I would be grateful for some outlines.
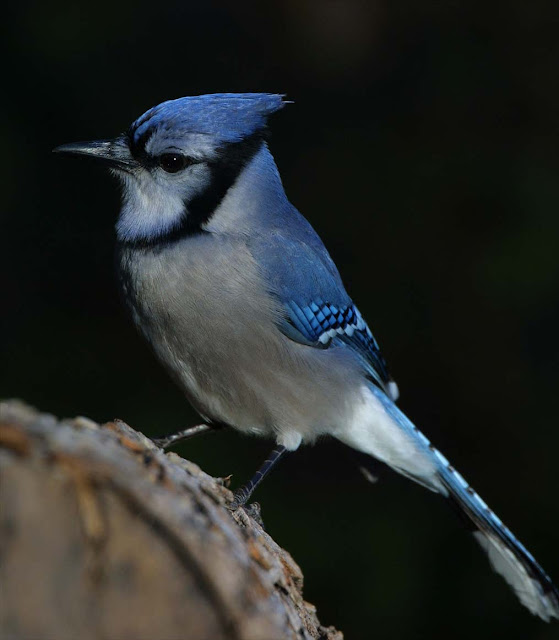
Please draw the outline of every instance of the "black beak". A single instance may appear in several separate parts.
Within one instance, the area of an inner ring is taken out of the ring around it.
[[[126,171],[129,171],[137,165],[130,152],[126,139],[122,136],[112,140],[104,140],[88,142],[82,142],[66,144],[56,147],[52,152],[75,156],[84,156],[93,158],[102,161],[109,166]]]

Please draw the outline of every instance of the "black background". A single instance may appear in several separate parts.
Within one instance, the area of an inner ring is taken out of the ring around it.
[[[557,488],[559,307],[558,120],[559,4],[550,2],[297,0],[278,2],[101,1],[86,5],[58,1],[19,3],[4,14],[3,94],[0,120],[2,195],[0,226],[0,396],[17,396],[61,416],[81,414],[103,421],[118,416],[148,434],[191,425],[197,418],[136,333],[119,301],[113,273],[114,222],[120,201],[117,186],[97,165],[51,156],[56,144],[115,136],[146,109],[168,98],[218,91],[284,91],[294,103],[272,118],[272,146],[289,196],[320,233],[338,265],[347,286],[379,340],[402,392],[401,406],[488,501],[554,577],[559,581]],[[373,487],[364,482],[342,446],[326,440],[296,453],[276,470],[257,493],[268,530],[298,560],[305,574],[305,598],[316,604],[322,621],[342,629],[348,638],[558,638],[558,626],[541,623],[520,606],[440,498],[387,471]],[[211,473],[245,481],[267,453],[269,444],[230,433],[208,436],[178,449]]]

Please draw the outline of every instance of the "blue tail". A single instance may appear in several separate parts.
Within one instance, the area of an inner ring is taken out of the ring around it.
[[[439,462],[439,477],[448,494],[449,499],[455,503],[471,523],[474,537],[487,553],[493,569],[503,577],[515,592],[522,603],[534,614],[547,621],[552,617],[559,618],[559,592],[545,572],[532,555],[495,514],[457,471],[453,468],[439,451],[432,449]]]
[[[371,391],[390,419],[391,428],[415,444],[416,458],[422,459],[428,464],[426,473],[417,474],[416,470],[409,472],[412,467],[421,468],[417,465],[411,465],[409,451],[398,460],[391,449],[390,458],[382,455],[383,451],[375,451],[360,444],[357,448],[382,459],[399,472],[415,480],[421,484],[448,497],[465,517],[472,529],[474,537],[487,553],[493,569],[503,577],[515,592],[521,602],[534,614],[547,621],[554,617],[559,619],[559,592],[542,568],[535,559],[448,461],[378,387],[371,385]],[[386,432],[387,422],[378,420],[369,427],[372,435],[371,442],[375,442],[374,433],[381,426]],[[358,443],[350,438],[339,438],[354,446]]]

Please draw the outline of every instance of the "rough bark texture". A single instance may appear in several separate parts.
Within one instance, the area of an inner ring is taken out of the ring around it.
[[[119,420],[101,426],[85,418],[61,421],[14,401],[0,404],[0,638],[19,640],[50,638],[64,639],[175,640],[265,640],[306,639],[341,640],[343,634],[320,625],[313,606],[302,600],[303,577],[298,566],[242,508],[232,513],[224,507],[233,495],[221,482],[207,475],[193,463],[156,448],[151,441]]]

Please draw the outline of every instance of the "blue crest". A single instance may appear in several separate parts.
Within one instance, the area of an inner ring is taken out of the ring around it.
[[[246,93],[240,94],[224,93],[187,97],[166,101],[148,110],[131,125],[129,135],[134,146],[140,145],[160,126],[179,135],[193,133],[210,135],[225,143],[238,141],[265,127],[268,116],[285,106],[282,95],[263,93]]]

